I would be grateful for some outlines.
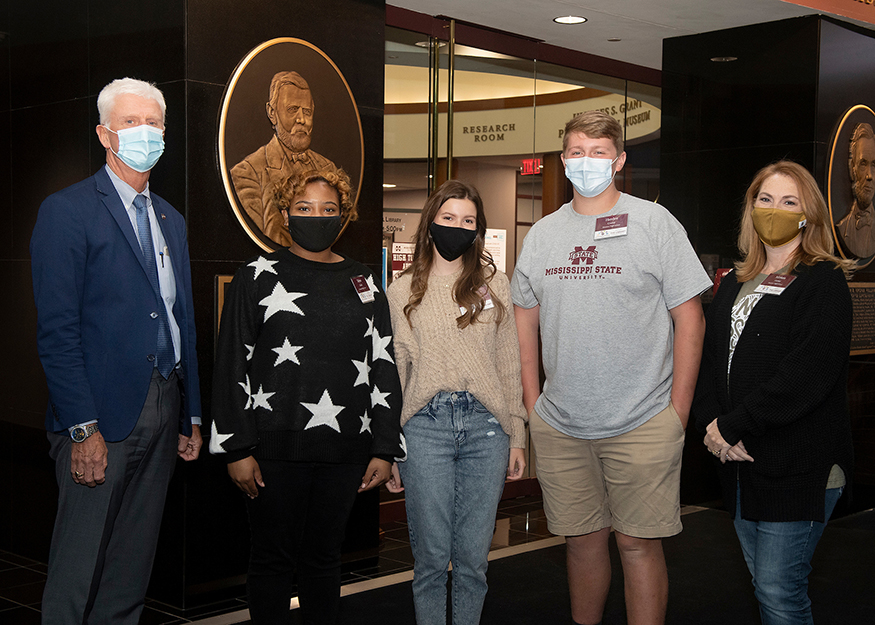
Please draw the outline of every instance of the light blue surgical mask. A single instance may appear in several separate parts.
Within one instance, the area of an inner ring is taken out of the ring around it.
[[[116,132],[104,126],[108,131],[118,135],[119,143],[118,152],[114,152],[125,164],[135,171],[143,173],[152,169],[164,151],[163,130],[150,125],[142,125],[132,128],[125,128]]]
[[[611,166],[619,159],[612,160],[597,158],[582,157],[565,159],[565,173],[575,189],[581,196],[589,198],[595,197],[602,193],[613,181],[614,173]]]

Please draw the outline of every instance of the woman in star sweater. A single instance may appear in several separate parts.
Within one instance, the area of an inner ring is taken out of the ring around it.
[[[746,194],[739,239],[743,260],[723,278],[713,303],[709,306],[703,355],[692,411],[707,448],[718,459],[724,502],[731,515],[752,577],[763,625],[811,624],[811,603],[807,593],[812,554],[852,470],[853,452],[846,391],[853,308],[845,275],[852,263],[835,258],[827,207],[813,177],[797,163],[780,161],[758,171]]]
[[[232,481],[247,495],[252,545],[247,585],[252,623],[286,623],[296,568],[300,603],[305,624],[335,624],[339,605],[341,549],[346,523],[357,493],[374,488],[389,480],[391,461],[404,455],[399,422],[401,403],[400,384],[394,360],[388,303],[368,268],[333,252],[331,248],[345,220],[356,219],[347,174],[326,170],[306,173],[277,187],[274,198],[294,241],[290,248],[257,257],[239,268],[230,286],[223,309],[213,384],[211,453],[224,455]]]
[[[486,592],[487,558],[505,478],[519,479],[523,474],[526,414],[522,402],[519,348],[507,276],[497,271],[484,246],[486,225],[482,201],[475,188],[453,180],[445,182],[426,202],[418,229],[412,266],[393,282],[388,292],[396,343],[396,355],[404,396],[401,419],[408,447],[408,460],[397,465],[405,485],[405,499],[412,551],[415,558],[413,588],[416,618],[418,625],[446,624],[447,566],[452,561],[452,622],[456,625],[478,624]]]

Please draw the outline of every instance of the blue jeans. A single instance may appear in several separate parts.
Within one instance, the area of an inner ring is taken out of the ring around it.
[[[487,590],[486,575],[488,554],[493,534],[497,508],[503,488],[509,456],[509,439],[498,422],[474,396],[465,391],[439,393],[404,425],[408,452],[407,461],[399,464],[404,487],[411,547],[415,559],[413,588],[417,625],[446,625],[447,585],[448,564],[452,561],[452,621],[454,625],[477,625]]]
[[[813,625],[810,600],[808,596],[808,577],[812,569],[810,562],[829,518],[842,492],[842,487],[825,490],[825,522],[804,521],[784,522],[759,522],[741,519],[740,510],[740,488],[737,492],[736,517],[734,523],[748,568],[751,573],[763,625]]]

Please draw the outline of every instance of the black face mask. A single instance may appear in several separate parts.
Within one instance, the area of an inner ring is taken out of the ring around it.
[[[436,248],[441,256],[448,261],[452,262],[458,258],[468,250],[473,244],[477,235],[477,229],[471,230],[459,227],[453,227],[443,226],[432,222],[429,226],[429,231]]]
[[[338,237],[342,228],[342,220],[341,216],[317,217],[296,216],[288,215],[288,229],[294,242],[304,249],[311,252],[320,252],[330,247]]]

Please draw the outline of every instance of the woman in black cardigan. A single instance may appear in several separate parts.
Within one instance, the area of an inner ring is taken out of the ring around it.
[[[811,557],[826,523],[852,471],[852,444],[846,392],[852,318],[852,307],[846,275],[852,263],[834,257],[826,204],[812,176],[800,165],[783,160],[759,171],[746,194],[738,243],[743,259],[723,280],[708,313],[703,356],[692,412],[707,447],[718,460],[725,504],[731,515],[751,574],[764,625],[812,623],[808,584]]]

